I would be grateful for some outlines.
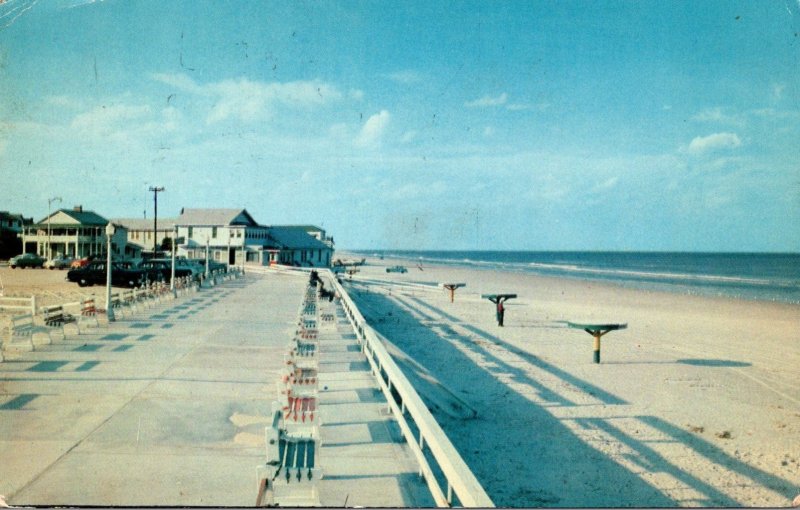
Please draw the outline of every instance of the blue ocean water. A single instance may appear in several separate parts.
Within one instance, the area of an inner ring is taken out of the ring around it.
[[[538,252],[516,251],[421,251],[375,250],[358,252],[366,256],[382,255],[386,257],[406,259],[409,263],[430,262],[460,266],[532,273],[541,275],[605,281],[628,287],[692,294],[772,301],[800,304],[800,254],[754,253],[614,252]]]

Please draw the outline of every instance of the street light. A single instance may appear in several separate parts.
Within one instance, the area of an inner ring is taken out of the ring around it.
[[[154,239],[153,258],[157,257],[156,256],[157,248],[157,197],[159,192],[162,192],[166,189],[163,187],[154,187],[149,187],[149,191],[154,192]]]
[[[177,224],[173,224],[173,236],[171,244],[172,252],[171,280],[171,285],[170,285],[173,296],[175,299],[177,296],[175,281],[175,273],[176,251],[176,246],[178,230]]]
[[[205,265],[205,274],[206,280],[208,279],[209,275],[209,242],[210,242],[208,237],[206,237],[206,244]]]
[[[48,216],[47,220],[48,232],[47,248],[46,252],[48,261],[52,259],[52,253],[50,252],[51,232],[50,222],[51,210],[51,203],[54,201],[62,202],[62,198],[57,196],[58,197],[48,198]]]
[[[111,241],[116,229],[110,221],[105,229],[107,240],[107,264],[106,287],[106,306],[107,318],[109,322],[115,321],[115,317],[111,300],[112,266]]]

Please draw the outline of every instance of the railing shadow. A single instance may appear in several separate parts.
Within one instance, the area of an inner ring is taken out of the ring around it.
[[[741,506],[740,502],[706,480],[681,468],[642,440],[616,427],[609,417],[567,418],[585,430],[597,430],[633,451],[624,458],[644,470],[665,474],[694,491],[699,496],[691,500],[691,505],[714,506]],[[625,404],[623,400],[544,361],[534,355],[523,352],[499,338],[467,323],[418,298],[394,295],[391,299],[379,294],[368,294],[368,299],[374,303],[376,308],[391,309],[393,315],[407,325],[414,320],[414,314],[429,324],[440,323],[443,319],[517,355],[539,368],[606,403]],[[630,419],[636,420],[667,436],[667,441],[676,443],[723,469],[747,478],[757,485],[784,495],[790,499],[797,488],[789,481],[752,466],[732,456],[713,444],[656,416],[631,415]],[[450,326],[439,327],[441,334],[421,323],[410,337],[428,342],[445,339],[458,342],[481,355],[483,359],[514,375],[514,381],[537,388],[538,383],[529,384],[530,376],[524,374],[520,376],[516,367],[510,366],[471,339],[457,334]],[[454,370],[469,370],[470,380],[481,369],[466,357],[453,354],[447,342],[438,341],[436,345],[437,357],[444,357],[452,362]],[[751,363],[720,359],[679,359],[663,363],[725,368],[746,367]],[[628,496],[638,492],[626,490],[624,494],[618,492],[612,505],[673,506],[678,503],[659,493],[660,503],[655,500],[639,501]],[[543,500],[539,494],[532,497],[531,505],[562,506],[563,500]],[[629,478],[640,478],[635,473],[618,471],[604,475],[610,480],[622,475],[623,487]],[[474,386],[487,389],[493,386],[483,378],[477,378]],[[572,433],[564,426],[561,430],[553,428],[559,435],[573,439]],[[564,399],[543,393],[547,400],[567,405]],[[585,445],[588,455],[597,458],[600,453]],[[458,429],[458,423],[442,416],[442,421]],[[473,457],[466,450],[463,457],[472,465]],[[460,435],[456,433],[455,445],[461,449],[462,444]],[[592,506],[603,506],[602,500],[589,500]],[[556,419],[546,411],[544,421]],[[483,451],[479,462],[487,462],[486,455]],[[599,463],[595,466],[599,474],[604,467]],[[491,370],[483,369],[484,374],[491,375]],[[402,342],[403,338],[392,338],[397,342]],[[541,430],[537,414],[537,430]],[[527,401],[523,405],[536,406]],[[488,491],[493,485],[486,483]],[[575,506],[583,506],[584,500]],[[390,322],[383,327],[390,328]],[[425,365],[424,358],[419,359]]]
[[[551,364],[532,354],[526,352],[508,343],[496,336],[486,332],[475,326],[464,322],[440,309],[415,297],[410,298],[417,305],[422,306],[470,332],[506,349],[523,359],[532,365],[553,375],[599,400],[606,405],[623,405],[628,403],[620,398]],[[496,359],[496,357],[484,349],[485,354]],[[525,374],[522,370],[517,368],[516,371]],[[515,368],[509,366],[510,370]]]
[[[509,365],[467,336],[460,335],[451,329],[438,333],[420,323],[406,306],[401,306],[391,297],[374,293],[352,293],[365,316],[378,315],[373,310],[391,310],[394,318],[407,328],[403,335],[392,334],[393,322],[373,323],[373,327],[430,370],[446,384],[458,387],[478,412],[478,417],[469,421],[453,419],[442,413],[437,413],[437,419],[456,448],[474,472],[497,506],[618,506],[661,507],[676,506],[676,502],[624,467],[596,451],[544,407],[533,402],[498,379],[495,373],[479,365],[453,343],[456,342],[478,354],[498,369],[513,375],[515,381],[533,389],[547,402],[567,407],[577,405],[525,374],[520,368]],[[606,392],[598,391],[608,402],[624,402]],[[415,313],[431,320],[436,318],[416,308]],[[550,373],[560,373],[554,366]],[[485,331],[478,335],[486,339]],[[540,365],[550,367],[538,359]]]

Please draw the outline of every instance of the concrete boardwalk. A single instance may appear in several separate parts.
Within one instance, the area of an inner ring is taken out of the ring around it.
[[[255,466],[265,461],[264,427],[269,421],[271,401],[277,400],[284,353],[293,334],[307,279],[305,275],[273,274],[250,276],[163,303],[77,336],[70,327],[66,339],[27,353],[9,353],[0,365],[0,491],[13,505],[186,506],[254,506],[256,494]],[[320,399],[322,431],[320,498],[322,506],[432,506],[432,500],[402,439],[356,343],[355,336],[337,304],[323,305],[336,314],[335,324],[321,331],[320,362]]]

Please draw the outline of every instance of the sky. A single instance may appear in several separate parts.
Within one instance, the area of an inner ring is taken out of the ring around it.
[[[313,224],[326,229],[340,249],[756,251],[800,252],[800,0],[724,1],[314,1],[0,0],[0,208],[40,220],[47,215],[49,198],[53,208],[80,205],[106,217],[153,217],[153,186],[166,188],[158,196],[158,217],[176,217],[182,208],[245,208],[262,225]]]

